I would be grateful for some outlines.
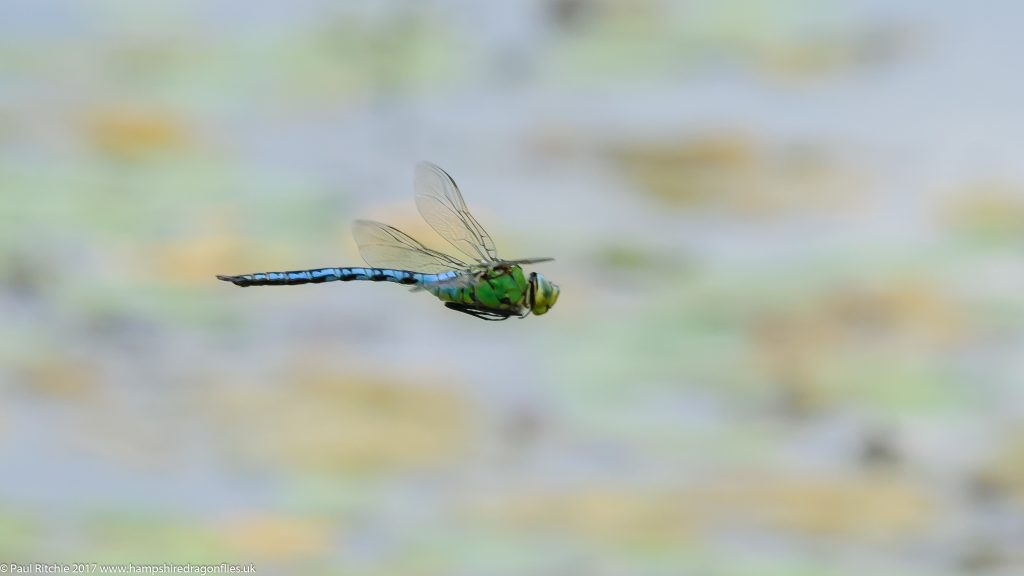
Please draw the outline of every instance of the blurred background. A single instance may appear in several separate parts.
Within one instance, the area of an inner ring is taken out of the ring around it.
[[[1018,3],[887,0],[633,0],[178,2],[8,0],[0,31],[0,561],[255,563],[259,574],[562,576],[742,576],[1022,574],[1024,559],[1024,85],[1015,63],[1024,50]],[[348,228],[352,218],[382,219],[444,249],[415,211],[411,177],[417,160],[430,160],[449,170],[505,257],[553,256],[540,270],[563,288],[560,303],[547,316],[489,324],[445,309],[433,298],[392,285],[356,283],[242,290],[214,280],[215,274],[361,264]]]

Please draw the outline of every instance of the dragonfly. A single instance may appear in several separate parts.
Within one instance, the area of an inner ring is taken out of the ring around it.
[[[235,275],[217,275],[218,279],[243,287],[353,281],[388,282],[412,286],[414,291],[426,291],[438,298],[446,307],[484,320],[499,321],[515,316],[525,318],[531,314],[543,315],[553,307],[560,295],[560,288],[535,271],[527,275],[521,266],[552,261],[549,257],[506,260],[499,258],[492,238],[470,212],[454,179],[441,168],[429,162],[421,162],[416,166],[414,182],[416,206],[423,219],[462,256],[456,256],[429,248],[397,228],[372,220],[356,220],[353,225],[353,234],[363,259],[370,267],[332,267],[280,272],[265,272]]]

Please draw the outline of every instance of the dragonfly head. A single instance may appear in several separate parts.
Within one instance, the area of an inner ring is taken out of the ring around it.
[[[535,272],[530,274],[529,285],[529,293],[530,297],[528,303],[533,314],[540,315],[545,314],[557,302],[560,292],[560,288],[555,284],[550,282],[540,274]]]

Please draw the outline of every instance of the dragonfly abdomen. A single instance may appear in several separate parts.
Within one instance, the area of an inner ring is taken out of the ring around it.
[[[291,285],[337,281],[363,281],[390,282],[408,285],[416,285],[440,281],[444,275],[425,274],[402,270],[356,267],[333,267],[294,271],[255,273],[231,276],[217,275],[218,279],[230,282],[238,286]]]

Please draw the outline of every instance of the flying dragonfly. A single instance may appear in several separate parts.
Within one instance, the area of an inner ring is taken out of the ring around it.
[[[429,248],[405,233],[389,225],[369,220],[356,220],[353,225],[353,234],[363,259],[370,267],[333,267],[281,272],[266,272],[216,277],[242,287],[270,285],[291,285],[340,281],[359,281],[390,282],[414,286],[413,291],[428,291],[442,301],[446,307],[485,320],[505,320],[513,316],[526,317],[531,313],[538,315],[546,314],[558,300],[560,288],[535,271],[526,276],[521,266],[551,261],[552,257],[505,260],[499,258],[491,237],[469,211],[455,182],[442,168],[423,161],[415,167],[415,203],[423,219],[464,257],[458,257]]]

